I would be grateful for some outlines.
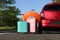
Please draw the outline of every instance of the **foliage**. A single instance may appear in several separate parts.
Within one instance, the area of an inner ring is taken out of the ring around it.
[[[17,8],[15,7],[17,6],[12,6],[10,5],[15,4],[15,0],[0,0],[0,27],[4,27],[2,26],[7,27],[13,27],[13,25],[16,29],[17,25],[17,21],[19,20],[17,17],[17,16],[20,12],[21,11]],[[1,28],[4,29],[6,28]]]
[[[14,6],[10,6],[9,8],[8,6],[8,9],[2,11],[1,13],[2,17],[2,21],[3,25],[16,26],[18,24],[16,24],[18,20],[18,18],[16,17],[20,12],[20,10]]]
[[[0,0],[0,8],[6,8],[12,4],[16,3],[15,2],[14,0]]]
[[[60,0],[52,0],[52,2],[60,2]]]

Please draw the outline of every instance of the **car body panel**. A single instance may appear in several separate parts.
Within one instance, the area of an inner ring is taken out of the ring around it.
[[[42,24],[43,28],[49,27],[53,28],[58,27],[56,28],[60,28],[60,3],[55,3],[57,2],[53,3],[49,3],[45,5],[41,12],[42,15],[43,13],[43,16],[41,16],[42,20]]]

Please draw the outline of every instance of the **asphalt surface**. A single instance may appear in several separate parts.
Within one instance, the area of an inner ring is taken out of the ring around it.
[[[0,40],[60,40],[60,31],[46,31],[44,29],[42,34],[17,34],[17,32],[13,33],[14,32],[8,32],[0,33]]]
[[[5,33],[1,34],[0,32],[0,40],[60,40],[60,34],[23,34],[11,33]]]

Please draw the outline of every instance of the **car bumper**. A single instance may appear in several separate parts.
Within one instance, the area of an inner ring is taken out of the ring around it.
[[[56,24],[51,24],[52,20],[42,20],[42,26],[43,28],[48,27],[52,27],[53,28],[58,27],[59,29],[60,25],[60,24],[54,23]],[[57,21],[56,19],[55,22]],[[54,20],[53,19],[53,21],[54,21]]]

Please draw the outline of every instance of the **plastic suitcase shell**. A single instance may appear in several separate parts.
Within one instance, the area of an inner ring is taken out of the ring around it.
[[[35,18],[36,17],[32,17],[32,16],[28,18],[27,17],[27,21],[30,25],[29,28],[29,32],[32,33],[37,33],[37,22]]]
[[[22,33],[27,33],[28,31],[28,23],[26,22],[18,21],[17,26],[17,32]]]

